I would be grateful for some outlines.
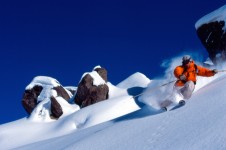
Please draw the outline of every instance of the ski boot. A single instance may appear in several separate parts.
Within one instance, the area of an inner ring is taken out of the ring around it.
[[[185,100],[180,100],[179,103],[179,105],[183,106],[183,104],[184,106],[186,102],[185,101]]]
[[[167,111],[167,107],[162,107],[161,110],[166,111]]]

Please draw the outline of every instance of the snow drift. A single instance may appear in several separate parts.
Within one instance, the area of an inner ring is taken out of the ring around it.
[[[135,73],[117,85],[115,86],[108,82],[109,90],[109,100],[100,102],[82,109],[72,111],[67,115],[56,120],[50,122],[46,120],[35,121],[27,118],[26,117],[16,121],[1,125],[0,128],[0,144],[2,149],[74,149],[86,150],[91,149],[95,150],[106,149],[155,149],[159,150],[166,149],[224,149],[226,148],[225,124],[226,120],[226,105],[224,88],[226,84],[226,75],[222,73],[212,78],[199,78],[196,90],[191,98],[184,107],[173,111],[163,112],[155,109],[149,101],[157,101],[162,97],[167,96],[172,88],[173,84],[151,91],[152,88],[163,84],[171,78],[166,78],[159,80],[151,80],[141,73]],[[133,98],[133,96],[142,93],[144,94],[139,98]],[[172,68],[177,63],[172,63],[168,68]],[[174,61],[181,61],[176,59]]]

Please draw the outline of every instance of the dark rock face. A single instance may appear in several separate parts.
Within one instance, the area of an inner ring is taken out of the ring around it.
[[[22,104],[27,113],[30,114],[37,105],[37,99],[41,92],[43,88],[40,86],[37,85],[35,86],[30,90],[25,90],[24,95],[23,93]]]
[[[57,96],[61,96],[63,98],[68,101],[70,98],[70,97],[66,91],[62,86],[59,86],[52,88],[57,91]]]
[[[204,24],[197,29],[197,33],[202,43],[208,51],[210,59],[212,60],[214,64],[217,64],[219,60],[218,59],[225,61],[226,59],[226,34],[224,31],[225,22],[223,21],[214,21],[216,22],[211,22],[207,24]],[[217,58],[216,54],[220,54],[220,58]]]
[[[85,75],[79,84],[78,87],[76,95],[74,99],[75,103],[79,105],[82,108],[98,102],[108,99],[108,95],[109,89],[107,85],[105,84],[96,86],[92,84],[94,79],[88,74],[86,75]],[[107,80],[107,71],[106,73],[103,69],[99,69],[98,67],[98,70],[106,80],[105,81]]]
[[[22,104],[24,108],[28,114],[31,114],[32,112],[38,104],[38,97],[42,91],[43,90],[45,90],[45,87],[43,86],[35,85],[32,89],[26,90],[25,91],[23,95],[22,102]],[[63,113],[62,106],[61,108],[60,104],[57,102],[56,97],[51,96],[53,97],[49,97],[49,98],[51,102],[51,107],[50,109],[52,114],[51,115],[55,118],[59,118]],[[71,98],[70,97],[66,90],[61,86],[59,86],[51,88],[57,92],[57,97],[61,97],[67,101]]]
[[[52,116],[55,118],[59,118],[63,113],[62,107],[60,105],[54,97],[49,98],[51,99],[51,108]]]
[[[104,68],[97,68],[93,71],[96,71],[102,78],[103,79],[104,79],[106,83],[108,81],[107,76],[107,70]]]

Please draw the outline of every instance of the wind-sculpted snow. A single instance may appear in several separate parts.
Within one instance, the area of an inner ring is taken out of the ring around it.
[[[32,114],[31,116],[22,120],[17,125],[17,121],[12,123],[6,124],[0,127],[0,134],[0,138],[3,137],[0,141],[0,144],[3,148],[8,149],[31,143],[50,138],[57,137],[86,128],[108,121],[125,115],[140,109],[140,108],[130,94],[133,94],[133,92],[137,92],[136,90],[131,92],[130,90],[126,89],[119,88],[115,86],[108,82],[109,90],[109,100],[97,103],[88,107],[78,110],[77,107],[72,104],[70,105],[62,100],[58,100],[62,107],[66,111],[65,115],[57,120],[43,119],[39,119],[40,113],[45,111],[38,111],[41,109],[48,107],[45,101],[42,101]],[[141,74],[132,81],[134,86],[136,87],[140,86],[144,87],[149,83],[142,82],[143,86],[140,81],[149,81],[145,75]],[[21,138],[17,138],[21,135],[26,135]],[[14,142],[9,141],[8,138],[12,139]],[[133,88],[131,87],[128,86],[128,88]]]
[[[165,149],[204,149],[208,150],[217,149],[226,149],[225,121],[226,123],[226,102],[224,99],[225,95],[226,75],[220,73],[216,76],[212,78],[199,78],[195,92],[184,107],[168,112],[164,112],[154,109],[152,101],[153,99],[157,101],[170,94],[172,90],[173,83],[160,88],[158,86],[175,79],[170,77],[157,80],[150,80],[144,75],[140,73],[136,73],[123,82],[119,83],[120,87],[115,86],[108,82],[109,90],[109,100],[97,103],[71,113],[66,116],[51,122],[35,122],[26,118],[6,124],[0,126],[0,144],[2,149],[9,149],[13,148],[22,149],[56,149],[103,150],[107,149],[110,150],[122,150],[129,149],[133,150],[137,149],[141,150],[150,149],[160,150]],[[169,68],[173,68],[176,63],[169,63]],[[142,93],[141,98],[132,98],[136,95]],[[179,65],[180,60],[175,59]]]
[[[222,77],[210,83],[205,87],[197,91],[184,107],[176,110],[164,113],[154,113],[153,110],[145,106],[139,110],[120,118],[88,128],[71,133],[64,136],[39,142],[21,147],[21,149],[52,149],[50,148],[59,149],[102,150],[103,149],[114,150],[123,150],[128,149],[135,150],[137,149],[142,150],[151,149],[160,150],[167,149],[171,150],[180,149],[186,150],[197,149],[201,149],[210,150],[215,149],[222,150],[226,148],[225,122],[226,120],[226,101],[224,101],[225,93],[223,90],[218,90],[226,86],[226,76],[222,76]]]

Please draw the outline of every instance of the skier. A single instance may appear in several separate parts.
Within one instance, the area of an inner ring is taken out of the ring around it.
[[[174,74],[177,79],[178,79],[175,84],[174,87],[174,91],[175,91],[182,96],[182,100],[179,101],[179,105],[184,105],[186,100],[190,98],[194,90],[196,82],[196,77],[197,75],[200,76],[210,77],[215,75],[215,74],[219,72],[216,69],[212,70],[196,65],[195,63],[189,55],[185,55],[182,59],[182,65],[176,67],[174,71]],[[173,102],[170,102],[166,100],[161,104],[163,109],[163,110],[167,110],[167,106],[168,106]]]

